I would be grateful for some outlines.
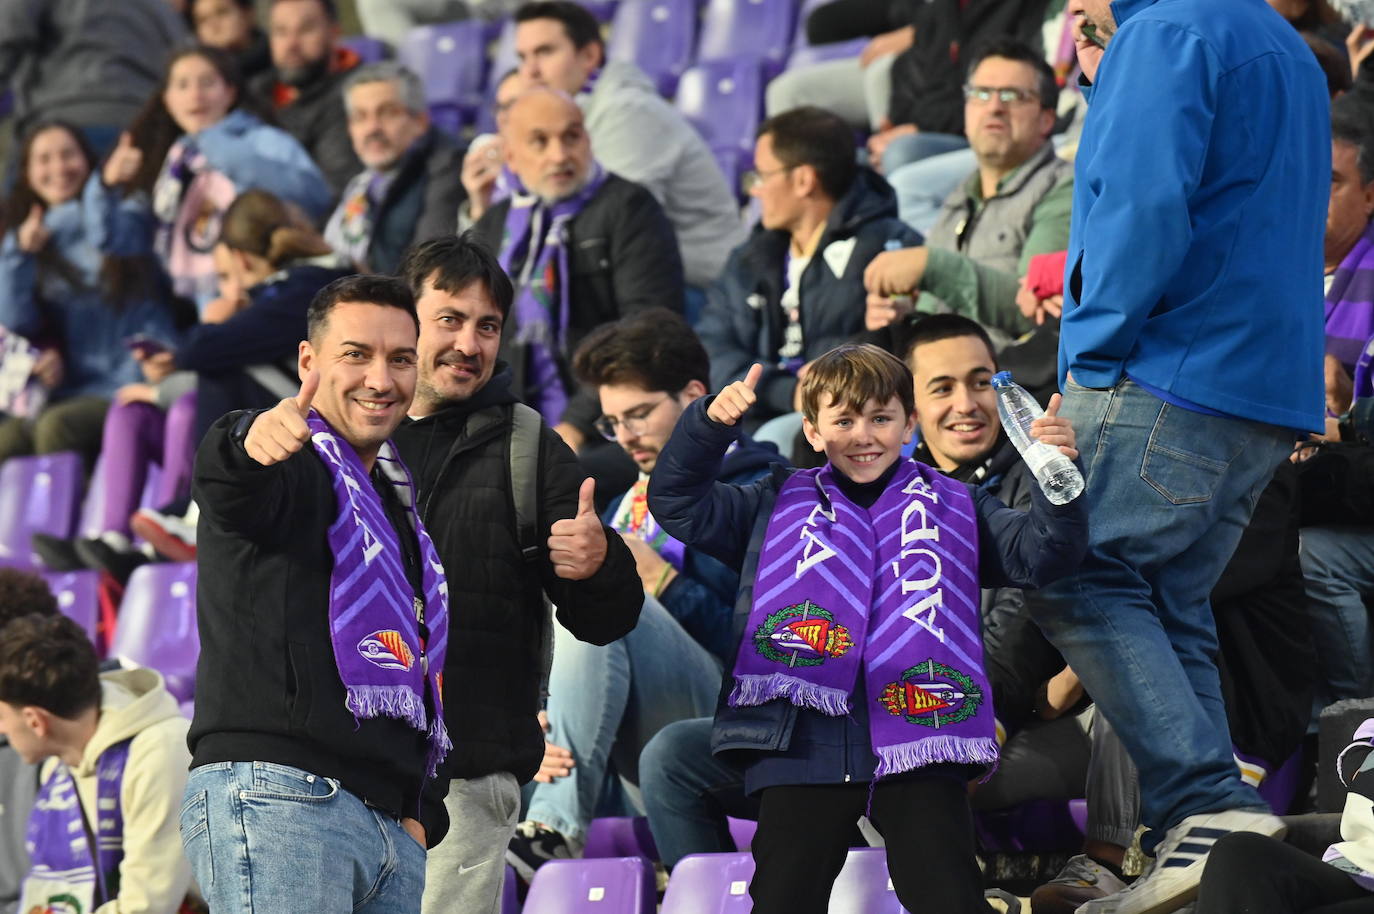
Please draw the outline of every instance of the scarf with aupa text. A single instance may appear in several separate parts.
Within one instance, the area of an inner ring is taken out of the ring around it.
[[[424,597],[415,596],[402,563],[403,549],[358,453],[314,410],[307,419],[313,445],[332,477],[339,513],[326,534],[334,559],[330,582],[329,623],[336,665],[346,692],[346,707],[358,718],[394,717],[405,721],[429,739],[428,774],[431,778],[451,747],[442,711],[442,676],[449,627],[448,586],[438,554],[415,509],[415,488],[409,473],[389,441],[382,445],[376,463],[406,508],[418,542]]]
[[[996,766],[998,751],[980,638],[977,527],[974,503],[966,485],[908,459],[901,462],[879,499],[867,510],[855,504],[839,489],[832,466],[795,472],[781,488],[766,531],[755,580],[753,605],[734,671],[731,706],[757,705],[780,698],[830,716],[846,715],[861,671],[871,700],[870,739],[879,763],[875,778],[941,762]]]

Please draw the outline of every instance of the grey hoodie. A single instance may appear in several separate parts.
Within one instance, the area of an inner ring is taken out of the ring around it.
[[[36,767],[24,762],[5,737],[0,737],[0,914],[13,914],[17,907],[22,882],[28,870],[29,862],[25,847],[27,823],[36,793],[38,774]]]
[[[167,0],[0,0],[0,86],[14,89],[18,129],[22,130],[38,118],[61,118],[79,127],[96,126],[122,127],[130,123],[160,82],[169,51],[187,36],[186,25]]]
[[[688,285],[706,287],[720,274],[731,250],[745,238],[738,204],[707,144],[681,113],[659,95],[650,79],[631,63],[610,60],[602,69],[591,91],[578,94],[596,159],[609,171],[645,187],[660,201],[677,234]]]

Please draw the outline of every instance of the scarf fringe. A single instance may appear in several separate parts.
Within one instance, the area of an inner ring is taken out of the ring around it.
[[[346,707],[357,718],[374,718],[384,716],[403,720],[416,730],[428,733],[430,729],[428,715],[423,698],[407,686],[351,685],[346,688]]]
[[[728,702],[733,707],[761,705],[779,698],[785,698],[797,707],[808,708],[833,717],[844,716],[850,713],[850,694],[845,690],[823,686],[792,676],[780,673],[763,675],[748,674],[735,676],[735,685]]]
[[[436,777],[439,764],[445,759],[453,747],[442,713],[438,713],[433,716],[427,732],[429,747],[429,751],[427,759],[429,778]]]
[[[999,760],[999,750],[995,738],[989,737],[972,738],[947,735],[931,735],[918,740],[889,746],[875,747],[880,762],[875,773],[875,779],[938,763],[972,764],[989,766],[988,775],[995,771]]]

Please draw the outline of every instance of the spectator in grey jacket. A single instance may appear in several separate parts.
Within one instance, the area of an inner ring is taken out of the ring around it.
[[[736,200],[705,141],[679,112],[658,94],[650,80],[631,63],[606,60],[599,25],[588,11],[569,0],[546,0],[527,4],[517,11],[516,47],[522,75],[531,82],[546,84],[574,96],[583,110],[598,160],[609,170],[648,189],[663,206],[677,233],[688,286],[703,288],[719,275],[732,248],[744,238]]]
[[[344,80],[343,91],[353,149],[365,167],[346,185],[341,199],[325,229],[325,240],[363,271],[394,273],[409,245],[450,233],[465,192],[461,180],[462,152],[455,142],[430,124],[423,85],[415,74],[396,62],[386,61],[357,68]]]
[[[8,0],[0,4],[0,92],[7,88],[13,91],[18,136],[39,120],[59,119],[80,128],[99,157],[109,150],[160,83],[169,52],[187,36],[186,24],[167,0],[120,0],[116,2],[90,2],[86,0]]]

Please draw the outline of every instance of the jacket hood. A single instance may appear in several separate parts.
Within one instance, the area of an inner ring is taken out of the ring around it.
[[[270,290],[274,293],[299,289],[305,296],[307,300],[326,285],[353,272],[342,263],[340,256],[333,252],[319,257],[293,261],[248,290],[250,300],[256,299]]]
[[[99,755],[112,745],[134,736],[153,725],[181,715],[174,697],[165,689],[161,674],[147,667],[103,673],[100,677],[102,693],[100,718],[94,735],[87,745],[79,766],[74,773],[79,777],[93,775]]]
[[[854,234],[866,223],[880,219],[899,217],[896,193],[886,179],[869,167],[860,166],[852,185],[837,202],[827,221],[825,236],[846,236]]]
[[[727,482],[739,477],[756,475],[758,470],[766,468],[771,464],[787,465],[788,461],[778,451],[775,445],[757,441],[747,436],[739,438],[737,447],[727,453],[722,463],[720,478]]]

